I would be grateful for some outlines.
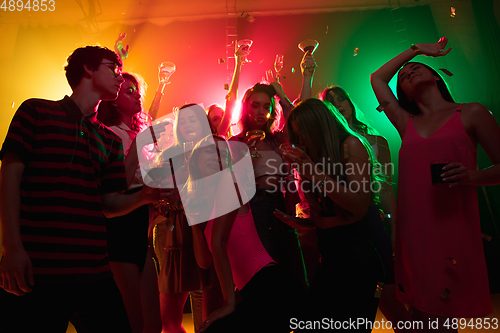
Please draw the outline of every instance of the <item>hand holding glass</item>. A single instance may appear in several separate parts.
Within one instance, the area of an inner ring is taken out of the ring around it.
[[[159,67],[159,75],[158,73],[160,83],[168,84],[170,76],[176,71],[176,66],[174,63],[170,62],[162,62]]]
[[[244,45],[248,46],[247,47],[246,51],[242,56],[242,64],[246,64],[251,62],[251,60],[249,60],[248,61],[247,56],[250,52],[250,47],[252,46],[253,42],[252,40],[248,39],[238,40],[237,47],[239,48]]]
[[[305,152],[306,148],[304,145],[298,144],[281,144],[279,148],[282,153],[286,153],[296,157],[300,157],[301,153],[296,150],[299,149],[303,152]],[[292,165],[294,164],[292,163],[294,162],[290,163],[290,171],[289,176],[288,174],[289,179],[295,179],[294,177],[294,173]],[[288,159],[289,160],[286,156],[282,156],[287,160]]]
[[[264,156],[260,154],[259,154],[257,150],[257,144],[266,137],[265,132],[261,130],[252,130],[247,132],[246,133],[246,142],[250,147],[251,157],[254,158],[259,158]]]

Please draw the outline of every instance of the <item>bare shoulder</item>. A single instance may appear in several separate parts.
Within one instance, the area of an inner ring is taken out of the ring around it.
[[[366,159],[368,155],[366,148],[360,140],[360,139],[355,136],[351,135],[345,139],[342,145],[342,156],[346,159],[352,157],[357,157],[359,158]]]
[[[349,147],[354,147],[359,145],[363,146],[360,140],[356,136],[352,135],[350,135],[344,140],[343,144],[345,147],[346,143]]]
[[[490,112],[485,106],[480,103],[466,103],[462,105],[462,109],[461,111],[463,116],[472,117],[470,118],[477,117],[492,116]]]
[[[381,147],[386,147],[388,146],[388,142],[383,136],[379,135],[374,135],[366,134],[365,137],[369,143],[373,146],[374,145],[383,146]]]
[[[492,114],[486,107],[479,103],[467,103],[463,104],[461,112],[463,121],[465,126],[469,125],[473,127],[487,123],[492,121],[495,122],[494,118]]]

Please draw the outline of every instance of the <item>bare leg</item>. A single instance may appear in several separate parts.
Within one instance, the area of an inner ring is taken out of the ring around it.
[[[161,293],[160,291],[160,304],[162,323],[162,333],[184,333],[186,332],[182,326],[183,312],[184,305],[188,297],[189,293],[185,292],[173,294]]]
[[[143,272],[141,274],[140,286],[141,292],[141,298],[144,322],[144,328],[143,333],[160,333],[162,329],[158,284],[155,266],[152,257],[152,250],[150,247]]]
[[[143,312],[141,303],[140,278],[139,268],[136,264],[121,262],[110,262],[110,268],[113,273],[115,281],[121,293],[133,333],[142,333],[144,324],[144,320],[142,314]]]
[[[201,290],[199,291],[194,291],[190,292],[191,309],[192,313],[194,328],[195,331],[199,329],[201,326],[203,322],[202,297],[202,292]]]

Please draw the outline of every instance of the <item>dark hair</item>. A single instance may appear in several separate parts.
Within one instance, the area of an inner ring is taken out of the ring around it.
[[[123,117],[121,112],[117,109],[115,105],[115,101],[102,101],[99,105],[98,112],[98,119],[103,123],[108,126],[116,126],[120,125],[123,121]],[[148,116],[142,109],[141,112],[136,113],[133,117],[131,126],[131,130],[137,133],[141,131],[141,130],[147,122]],[[122,73],[124,80],[131,80],[137,88],[137,90],[142,99],[144,91],[144,84],[143,80],[139,78],[136,74],[126,73]]]
[[[176,145],[182,146],[183,143],[188,142],[183,137],[179,129],[179,122],[180,116],[184,109],[190,108],[195,114],[195,115],[202,125],[205,124],[204,118],[208,124],[207,116],[204,109],[198,104],[191,103],[182,106],[177,109],[177,115],[175,121],[174,128],[174,132]],[[209,126],[202,126],[202,137],[205,137],[212,134]]]
[[[272,85],[257,83],[254,86],[246,91],[242,99],[241,112],[239,122],[241,126],[241,130],[244,131],[249,128],[248,111],[248,101],[253,93],[264,93],[270,97],[271,101],[271,110],[270,117],[267,123],[266,128],[263,129],[267,135],[272,133],[279,129],[282,117],[280,112],[277,111],[275,99],[276,91]]]
[[[401,107],[403,108],[411,114],[416,115],[420,114],[420,110],[417,105],[414,101],[410,101],[408,97],[404,92],[400,85],[399,75],[399,71],[407,65],[410,64],[418,64],[422,65],[431,71],[433,75],[439,79],[437,82],[437,86],[443,98],[448,102],[455,103],[453,98],[446,83],[441,75],[428,65],[418,62],[406,62],[398,72],[398,76],[396,89],[398,101]]]
[[[324,169],[323,172],[336,181],[340,181],[345,179],[345,168],[340,164],[342,160],[341,155],[341,147],[344,141],[350,136],[354,136],[358,138],[365,147],[369,156],[371,169],[379,168],[379,164],[375,157],[367,140],[361,135],[350,129],[346,120],[343,116],[331,103],[322,101],[315,98],[310,98],[299,103],[291,112],[287,120],[288,128],[293,128],[291,122],[296,121],[299,131],[305,142],[308,154],[312,161]],[[290,130],[288,132],[290,144],[300,144],[299,135]],[[347,211],[335,203],[335,210],[338,216],[346,217],[348,215]],[[370,172],[370,181],[380,181],[381,177],[378,173]],[[333,168],[325,167],[325,162],[329,163],[333,163]],[[378,193],[374,193],[376,200]]]
[[[87,65],[94,71],[98,70],[99,66],[104,58],[122,67],[123,64],[120,58],[116,53],[105,47],[95,46],[86,46],[75,50],[67,59],[67,64],[64,68],[66,72],[66,78],[71,88],[75,88],[81,81],[85,74],[84,65]]]
[[[352,101],[348,93],[341,87],[336,85],[325,88],[319,95],[319,98],[323,101],[329,102],[333,105],[335,104],[333,94],[337,94],[343,99],[347,100],[352,110],[352,114],[351,118],[353,127],[358,133],[378,135],[378,133],[376,130],[366,123],[363,113],[360,111]]]

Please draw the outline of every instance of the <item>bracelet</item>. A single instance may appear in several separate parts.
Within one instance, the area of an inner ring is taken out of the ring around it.
[[[412,49],[415,53],[420,54],[420,50],[416,45],[412,44],[413,45],[409,48]]]
[[[323,180],[317,183],[316,186],[321,187],[319,188],[324,188],[325,183],[327,176],[325,173]]]

